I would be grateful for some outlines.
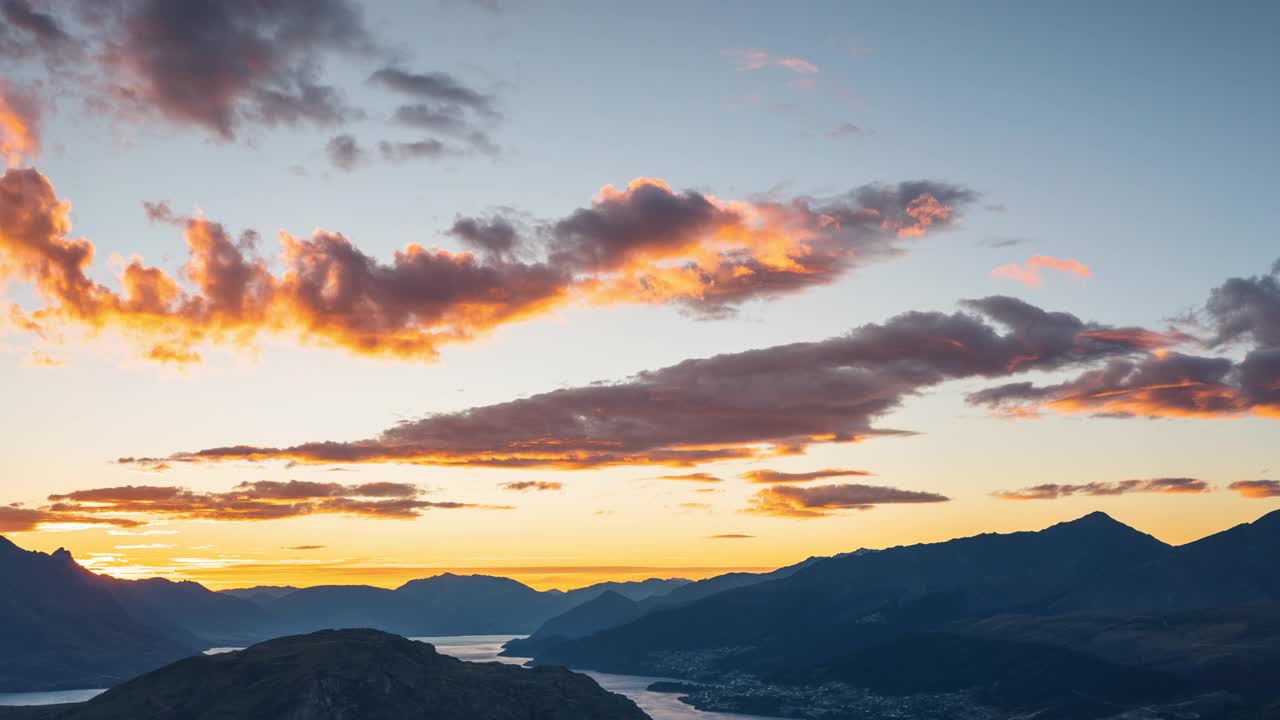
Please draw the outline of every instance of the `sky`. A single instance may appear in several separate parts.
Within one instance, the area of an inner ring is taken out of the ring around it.
[[[816,555],[1042,527],[1099,509],[1170,543],[1185,543],[1280,508],[1280,251],[1271,214],[1280,109],[1274,5],[974,3],[544,3],[518,0],[209,2],[13,0],[0,5],[0,457],[0,533],[29,549],[69,548],[86,567],[118,576],[193,579],[215,587],[352,582],[389,586],[447,570],[507,575],[540,588],[778,567]]]

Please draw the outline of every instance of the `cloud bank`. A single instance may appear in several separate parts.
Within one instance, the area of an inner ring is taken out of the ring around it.
[[[0,179],[0,278],[29,283],[46,305],[21,316],[16,324],[38,333],[65,328],[119,333],[137,344],[143,357],[162,362],[198,362],[202,345],[244,346],[267,334],[360,354],[423,361],[434,360],[441,345],[466,341],[505,325],[549,313],[568,305],[673,304],[705,317],[725,316],[747,301],[771,299],[834,282],[862,265],[903,253],[910,241],[947,226],[977,195],[961,187],[926,181],[862,187],[828,200],[797,198],[790,201],[727,201],[694,191],[677,192],[658,180],[640,179],[621,189],[606,185],[592,203],[561,218],[531,225],[513,217],[458,218],[450,232],[467,250],[456,252],[409,242],[387,264],[365,253],[341,233],[318,230],[306,238],[280,232],[280,253],[273,263],[259,253],[257,233],[231,234],[223,225],[199,216],[181,217],[162,204],[146,207],[151,219],[181,227],[189,250],[186,263],[177,275],[135,257],[124,266],[117,290],[89,277],[96,250],[91,240],[71,237],[70,206],[38,170],[8,170]]]
[[[527,467],[582,469],[617,465],[692,466],[713,461],[797,455],[814,444],[850,442],[901,431],[878,426],[878,421],[909,398],[947,381],[968,378],[1002,378],[1022,372],[1064,369],[1147,352],[1151,338],[1144,332],[1089,323],[1065,313],[1048,312],[1014,298],[996,296],[964,302],[964,312],[912,312],[823,341],[793,344],[687,361],[620,381],[561,389],[521,399],[403,422],[370,440],[312,442],[284,448],[243,445],[179,453],[171,459],[193,462],[280,460],[314,464],[399,463],[448,466]]]

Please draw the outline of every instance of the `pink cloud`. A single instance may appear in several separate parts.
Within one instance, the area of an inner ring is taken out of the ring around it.
[[[819,72],[819,68],[813,63],[797,57],[785,56],[774,56],[764,51],[755,49],[736,49],[723,51],[724,55],[735,58],[736,69],[740,71],[749,71],[761,69],[772,66],[778,66],[802,74],[815,74]]]
[[[1042,255],[1031,257],[1024,265],[1008,264],[995,268],[991,273],[993,277],[1003,278],[1015,280],[1029,286],[1037,286],[1043,283],[1042,269],[1049,269],[1073,275],[1083,281],[1089,279],[1092,275],[1091,269],[1076,259],[1062,259]]]

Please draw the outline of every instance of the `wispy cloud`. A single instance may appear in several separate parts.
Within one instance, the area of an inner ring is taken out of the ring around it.
[[[995,497],[1008,500],[1051,500],[1074,496],[1086,496],[1095,497],[1116,496],[1134,493],[1193,494],[1207,493],[1210,488],[1206,482],[1192,478],[1153,478],[1149,479],[1132,479],[1110,482],[1093,482],[1082,484],[1045,484],[1009,491],[1000,491],[993,493]]]
[[[867,477],[875,474],[865,470],[853,469],[828,468],[814,471],[796,473],[765,469],[746,472],[741,477],[753,483],[764,484],[803,483],[814,480],[841,477]]]
[[[708,483],[719,483],[724,481],[718,476],[704,472],[696,472],[698,473],[672,474],[658,476],[656,479],[685,482]]]
[[[1071,259],[1061,259],[1049,256],[1040,255],[1031,257],[1024,265],[1008,264],[998,267],[991,272],[993,277],[1012,279],[1029,286],[1037,286],[1043,284],[1043,275],[1042,270],[1048,269],[1074,276],[1081,280],[1088,280],[1093,274],[1090,268],[1077,260]]]
[[[786,56],[774,55],[759,49],[733,49],[723,51],[724,55],[734,59],[736,69],[740,71],[751,71],[771,67],[781,67],[796,73],[805,74],[815,74],[819,72],[819,68],[812,62],[793,56]]]
[[[841,140],[856,137],[861,137],[869,134],[869,131],[862,127],[851,123],[843,123],[827,133],[827,137],[833,140]]]
[[[558,491],[563,489],[563,484],[559,482],[547,481],[514,481],[510,482],[501,483],[499,487],[506,490],[519,492],[528,491]]]

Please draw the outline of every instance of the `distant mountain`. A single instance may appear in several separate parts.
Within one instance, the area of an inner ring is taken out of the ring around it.
[[[238,652],[189,658],[121,685],[86,703],[32,711],[19,709],[0,714],[0,718],[40,717],[61,720],[118,720],[126,717],[153,720],[243,720],[286,717],[292,720],[410,720],[645,720],[649,718],[628,698],[602,690],[590,677],[560,668],[528,669],[496,663],[467,663],[438,653],[430,645],[371,630],[343,630],[280,638]]]
[[[79,567],[67,551],[60,549],[52,554],[24,551],[6,539],[0,537],[0,692],[109,686],[201,650],[205,647],[199,639],[161,618],[148,618],[127,608],[101,578]]]
[[[682,578],[651,578],[640,581],[618,582],[604,582],[565,592],[564,596],[576,605],[594,598],[607,591],[613,591],[631,600],[639,602],[652,597],[664,596],[677,589],[689,585],[694,581]]]
[[[304,633],[324,629],[371,627],[408,636],[424,636],[531,633],[549,619],[609,592],[646,600],[663,591],[689,585],[684,579],[658,579],[621,583],[603,583],[569,591],[539,591],[506,577],[446,573],[407,582],[394,590],[365,586],[322,586],[278,592],[274,589],[229,590],[219,594],[252,598],[254,603],[276,617],[275,635]]]
[[[198,583],[188,581],[174,582],[161,578],[137,580],[124,580],[103,576],[95,576],[96,582],[109,591],[132,616],[142,621],[156,621],[181,628],[199,638],[203,649],[212,646],[240,646],[271,636],[280,621],[274,615],[257,604],[234,596],[213,592]]]
[[[531,641],[560,641],[580,638],[635,619],[645,613],[642,605],[614,591],[610,590],[591,600],[549,620],[541,626],[535,634],[528,639]]]
[[[787,577],[823,558],[810,557],[802,562],[766,573],[729,573],[693,582],[683,581],[666,593],[656,594],[640,599],[628,595],[635,603],[623,603],[612,601],[595,605],[588,609],[581,605],[571,608],[562,615],[551,618],[528,637],[512,640],[504,646],[503,655],[513,657],[533,657],[544,654],[560,643],[631,622],[641,616],[661,609],[682,606],[724,591]],[[860,550],[846,555],[864,554],[872,551]],[[598,585],[583,590],[593,590],[602,586]],[[578,613],[579,607],[585,611]]]
[[[256,586],[248,588],[238,588],[218,591],[222,594],[257,603],[270,602],[299,589],[292,586]]]
[[[510,578],[479,575],[458,575],[447,573],[433,577],[411,581],[394,591],[409,599],[415,608],[418,635],[450,635],[517,633],[530,632],[547,620],[586,598],[564,594],[540,592]]]
[[[818,560],[782,578],[713,594],[691,603],[650,613],[632,622],[544,650],[537,661],[620,672],[680,676],[737,671],[768,674],[803,665],[813,665],[859,648],[962,618],[1048,608],[1075,588],[1120,577],[1128,570],[1155,561],[1170,551],[1170,547],[1099,512],[1037,532],[982,535],[940,543],[910,546]]]

